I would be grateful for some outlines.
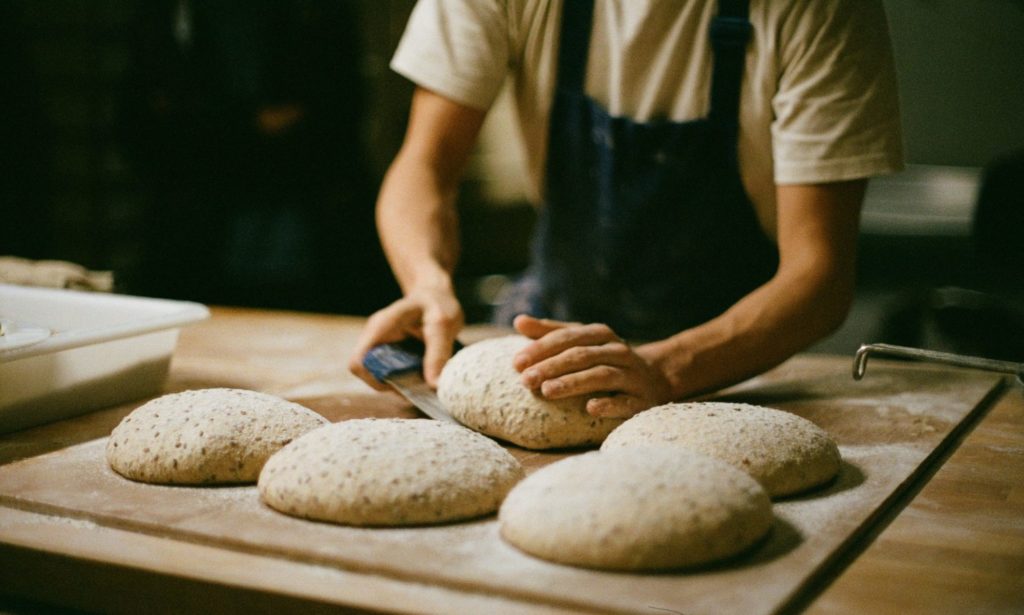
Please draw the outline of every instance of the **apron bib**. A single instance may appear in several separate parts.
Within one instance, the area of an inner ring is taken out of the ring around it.
[[[709,32],[714,53],[710,113],[704,118],[682,122],[638,122],[626,117],[615,117],[583,92],[593,10],[591,0],[564,0],[556,89],[551,113],[544,202],[535,232],[531,267],[495,317],[505,325],[518,313],[563,320],[607,323],[621,336],[632,339],[659,339],[714,318],[773,275],[778,265],[777,248],[762,230],[741,181],[737,156],[738,112],[746,46],[750,33],[746,1],[722,0]]]

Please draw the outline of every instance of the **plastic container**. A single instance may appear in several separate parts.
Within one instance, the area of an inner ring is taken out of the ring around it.
[[[210,310],[197,303],[109,294],[25,287],[0,284],[0,319],[4,327],[4,335],[0,336],[0,434],[57,420],[160,393],[166,379],[171,357],[181,327],[207,318]]]

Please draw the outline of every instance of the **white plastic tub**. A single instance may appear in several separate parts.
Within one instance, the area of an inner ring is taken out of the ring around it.
[[[208,318],[208,308],[196,303],[64,290],[33,288],[0,284],[0,314],[6,334],[0,337],[0,434],[80,414],[158,393],[163,386],[180,327]]]

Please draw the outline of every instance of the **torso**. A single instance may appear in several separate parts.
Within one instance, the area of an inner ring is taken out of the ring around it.
[[[751,0],[749,18],[755,31],[747,52],[740,110],[739,158],[743,183],[767,235],[775,236],[775,183],[809,183],[850,179],[899,169],[901,152],[893,68],[881,2],[865,0]],[[562,0],[422,0],[392,66],[420,84],[476,107],[489,104],[509,74],[525,150],[531,193],[540,202],[547,149],[548,114],[552,98]],[[707,115],[711,60],[707,29],[718,3],[706,0],[596,0],[585,91],[611,113],[645,121],[661,118],[679,122]],[[437,39],[449,38],[444,54],[436,53]]]

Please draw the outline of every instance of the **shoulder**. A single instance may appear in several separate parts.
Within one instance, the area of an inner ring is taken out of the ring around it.
[[[887,21],[882,0],[763,0],[760,8],[769,31],[773,34],[783,59],[792,59],[803,53],[842,46],[866,47],[880,43],[883,49],[888,49],[889,45]]]
[[[513,28],[516,22],[529,12],[531,5],[538,4],[537,0],[417,0],[408,23],[406,33],[411,29],[423,29],[437,24],[456,27],[471,24],[483,25],[495,23],[507,28]]]
[[[882,0],[763,0],[761,9],[770,13],[768,35],[774,37],[774,59],[777,69],[771,101],[773,116],[772,131],[776,181],[780,183],[808,183],[847,180],[896,171],[902,167],[902,150],[896,75],[887,21]]]
[[[524,0],[419,0],[413,10],[391,63],[392,68],[418,85],[435,91],[458,102],[480,109],[489,107],[497,93],[508,69],[511,41],[509,12]]]

